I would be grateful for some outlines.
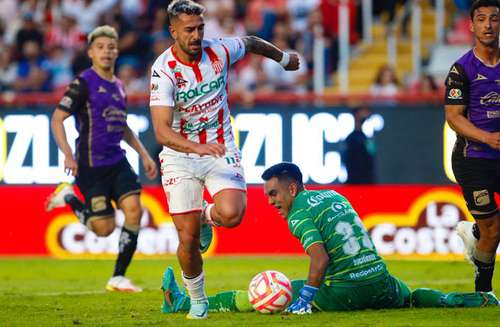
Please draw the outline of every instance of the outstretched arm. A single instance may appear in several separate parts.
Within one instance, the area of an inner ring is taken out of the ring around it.
[[[283,66],[285,70],[298,70],[300,64],[298,55],[295,53],[288,53],[280,49],[271,43],[256,36],[246,36],[241,38],[245,46],[246,52],[248,52],[264,56],[273,60],[279,63]]]

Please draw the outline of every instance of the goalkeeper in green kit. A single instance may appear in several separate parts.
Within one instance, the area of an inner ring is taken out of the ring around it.
[[[416,289],[412,292],[405,283],[390,275],[384,262],[377,252],[362,222],[346,198],[332,190],[308,191],[303,187],[301,170],[292,163],[283,162],[269,168],[261,175],[265,182],[264,189],[270,205],[274,206],[287,221],[291,232],[301,243],[310,258],[310,266],[307,280],[292,280],[293,292],[293,300],[287,311],[294,314],[310,314],[312,310],[325,311],[344,311],[349,310],[416,307],[478,307],[500,304],[492,292],[447,293],[425,288]],[[189,311],[189,298],[180,291],[175,282],[172,269],[168,267],[163,277],[163,288],[165,296],[163,307],[164,313]],[[252,311],[246,291],[230,291],[221,293],[209,298],[209,310],[218,311]]]

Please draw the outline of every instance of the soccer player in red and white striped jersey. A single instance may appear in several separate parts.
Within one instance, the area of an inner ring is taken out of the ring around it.
[[[204,289],[204,277],[200,250],[207,251],[211,238],[211,226],[207,223],[235,228],[241,222],[246,206],[246,186],[240,153],[233,136],[227,99],[228,68],[248,52],[265,56],[279,62],[285,70],[296,70],[300,67],[297,54],[284,52],[268,42],[254,36],[204,40],[204,7],[191,0],[174,0],[167,8],[170,22],[170,31],[175,41],[173,45],[158,57],[151,69],[151,86],[150,103],[152,119],[157,141],[165,147],[160,156],[163,184],[172,217],[179,236],[178,258],[183,272],[183,279],[191,299],[191,308],[187,317],[193,319],[207,318],[208,301]],[[213,204],[203,205],[203,190],[205,186],[214,200]]]

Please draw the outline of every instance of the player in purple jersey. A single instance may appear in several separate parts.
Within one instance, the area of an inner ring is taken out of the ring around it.
[[[136,292],[142,290],[124,276],[136,249],[142,211],[140,200],[141,187],[138,177],[130,166],[120,145],[122,139],[139,153],[142,160],[146,176],[153,180],[157,174],[156,165],[138,138],[127,125],[126,97],[122,83],[114,74],[114,68],[118,53],[118,36],[113,27],[101,25],[88,35],[88,55],[92,62],[92,67],[82,72],[70,85],[53,113],[51,125],[54,137],[65,158],[64,164],[66,172],[73,175],[78,186],[85,199],[85,203],[81,202],[74,194],[72,185],[63,182],[49,198],[47,204],[47,211],[67,204],[71,207],[81,222],[99,236],[109,236],[115,229],[114,209],[111,203],[112,199],[125,215],[125,221],[119,239],[119,251],[113,275],[106,285],[106,290]],[[71,114],[75,116],[79,136],[76,141],[76,152],[74,157],[67,140],[63,123]]]
[[[496,252],[500,239],[500,214],[493,194],[500,193],[500,77],[499,42],[500,20],[500,0],[480,0],[474,2],[470,10],[471,29],[475,37],[475,46],[452,65],[446,80],[445,110],[447,123],[458,134],[452,156],[452,165],[455,176],[461,188],[469,210],[477,223],[462,222],[457,225],[457,232],[464,241],[466,258],[473,263],[476,269],[475,285],[476,291],[491,291]]]

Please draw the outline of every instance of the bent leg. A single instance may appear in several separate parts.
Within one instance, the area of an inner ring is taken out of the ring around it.
[[[125,216],[125,221],[119,239],[119,251],[115,266],[113,276],[124,276],[135,252],[137,247],[137,243],[140,227],[140,220],[142,215],[142,211],[139,194],[133,194],[121,199],[119,205]]]
[[[207,218],[213,220],[218,225],[226,227],[237,227],[241,222],[246,209],[247,201],[246,193],[244,190],[228,189],[224,189],[213,196],[214,204],[208,206],[205,213],[206,213]]]
[[[492,291],[492,281],[495,263],[496,252],[500,239],[500,214],[497,214],[492,217],[484,219],[475,219],[480,232],[480,237],[473,255],[474,264],[476,265],[476,270],[475,285],[476,291],[480,291],[487,292]]]

